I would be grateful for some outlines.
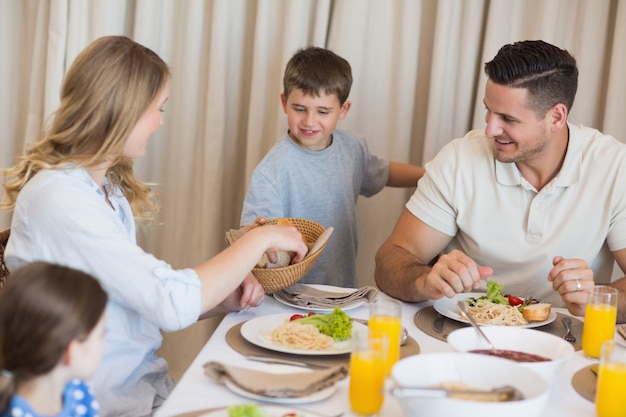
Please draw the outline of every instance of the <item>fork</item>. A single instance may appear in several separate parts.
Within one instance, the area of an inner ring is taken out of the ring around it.
[[[617,327],[617,331],[620,335],[624,339],[626,340],[626,324],[622,325],[618,325]]]
[[[562,322],[565,327],[566,331],[566,335],[562,338],[568,342],[573,343],[577,342],[576,341],[576,337],[571,333],[571,319],[568,317],[563,317]]]

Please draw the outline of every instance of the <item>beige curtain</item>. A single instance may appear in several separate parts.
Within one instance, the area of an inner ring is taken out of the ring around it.
[[[0,167],[11,167],[26,142],[36,138],[44,122],[56,108],[63,74],[78,52],[90,41],[105,34],[125,34],[155,50],[172,66],[173,78],[163,126],[152,138],[146,156],[136,163],[140,177],[155,184],[163,207],[158,224],[140,232],[141,246],[178,267],[195,265],[224,248],[224,231],[238,225],[241,205],[252,170],[286,128],[279,102],[284,64],[297,48],[308,45],[326,46],[347,58],[353,66],[352,109],[340,127],[364,133],[372,151],[386,158],[420,165],[432,158],[445,143],[472,128],[483,126],[483,63],[492,58],[502,44],[524,39],[543,39],[570,50],[578,59],[580,71],[579,93],[569,120],[596,127],[624,141],[626,97],[626,2],[614,0],[2,0],[0,10]],[[372,284],[373,254],[389,233],[411,190],[389,189],[358,204],[360,235],[358,268],[360,284]],[[10,213],[0,213],[0,229],[10,225]]]

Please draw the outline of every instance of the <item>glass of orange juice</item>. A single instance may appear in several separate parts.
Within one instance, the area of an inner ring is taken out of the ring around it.
[[[379,298],[370,304],[370,309],[368,323],[368,329],[382,332],[387,335],[388,341],[388,352],[385,370],[387,376],[391,375],[391,370],[394,364],[399,360],[400,352],[401,326],[401,303],[396,300],[385,298]]]
[[[582,348],[585,355],[590,358],[597,360],[600,356],[602,343],[607,340],[614,338],[615,327],[617,312],[617,303],[618,293],[617,289],[607,286],[597,285],[589,293],[585,313],[582,338]]]
[[[601,349],[600,363],[598,373],[595,402],[596,406],[596,412],[598,417],[626,417],[626,347],[619,345],[612,339],[604,342]]]
[[[352,411],[358,416],[376,416],[380,410],[384,400],[385,378],[385,368],[388,344],[387,336],[381,332],[369,330],[366,334],[353,335],[353,344],[350,361],[349,399]]]

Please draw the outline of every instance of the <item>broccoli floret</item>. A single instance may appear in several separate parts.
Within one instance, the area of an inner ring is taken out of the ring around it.
[[[338,307],[335,307],[331,313],[327,314],[316,314],[295,320],[293,321],[303,324],[308,324],[317,327],[320,333],[330,336],[336,341],[342,341],[350,338],[352,329],[352,322],[349,316]]]

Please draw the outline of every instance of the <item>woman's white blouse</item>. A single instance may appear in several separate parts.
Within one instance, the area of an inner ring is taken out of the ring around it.
[[[167,364],[154,354],[163,341],[159,330],[174,331],[186,327],[197,321],[201,311],[201,283],[194,269],[175,270],[167,263],[142,250],[136,243],[135,225],[129,203],[118,188],[109,198],[114,209],[107,204],[101,190],[84,169],[70,167],[66,169],[46,170],[39,172],[30,180],[19,194],[11,224],[11,234],[5,255],[9,271],[31,261],[49,261],[82,270],[96,277],[110,296],[107,310],[104,355],[102,363],[92,383],[102,407],[102,415],[131,416],[149,415],[155,396],[166,396],[172,385],[167,374]]]

